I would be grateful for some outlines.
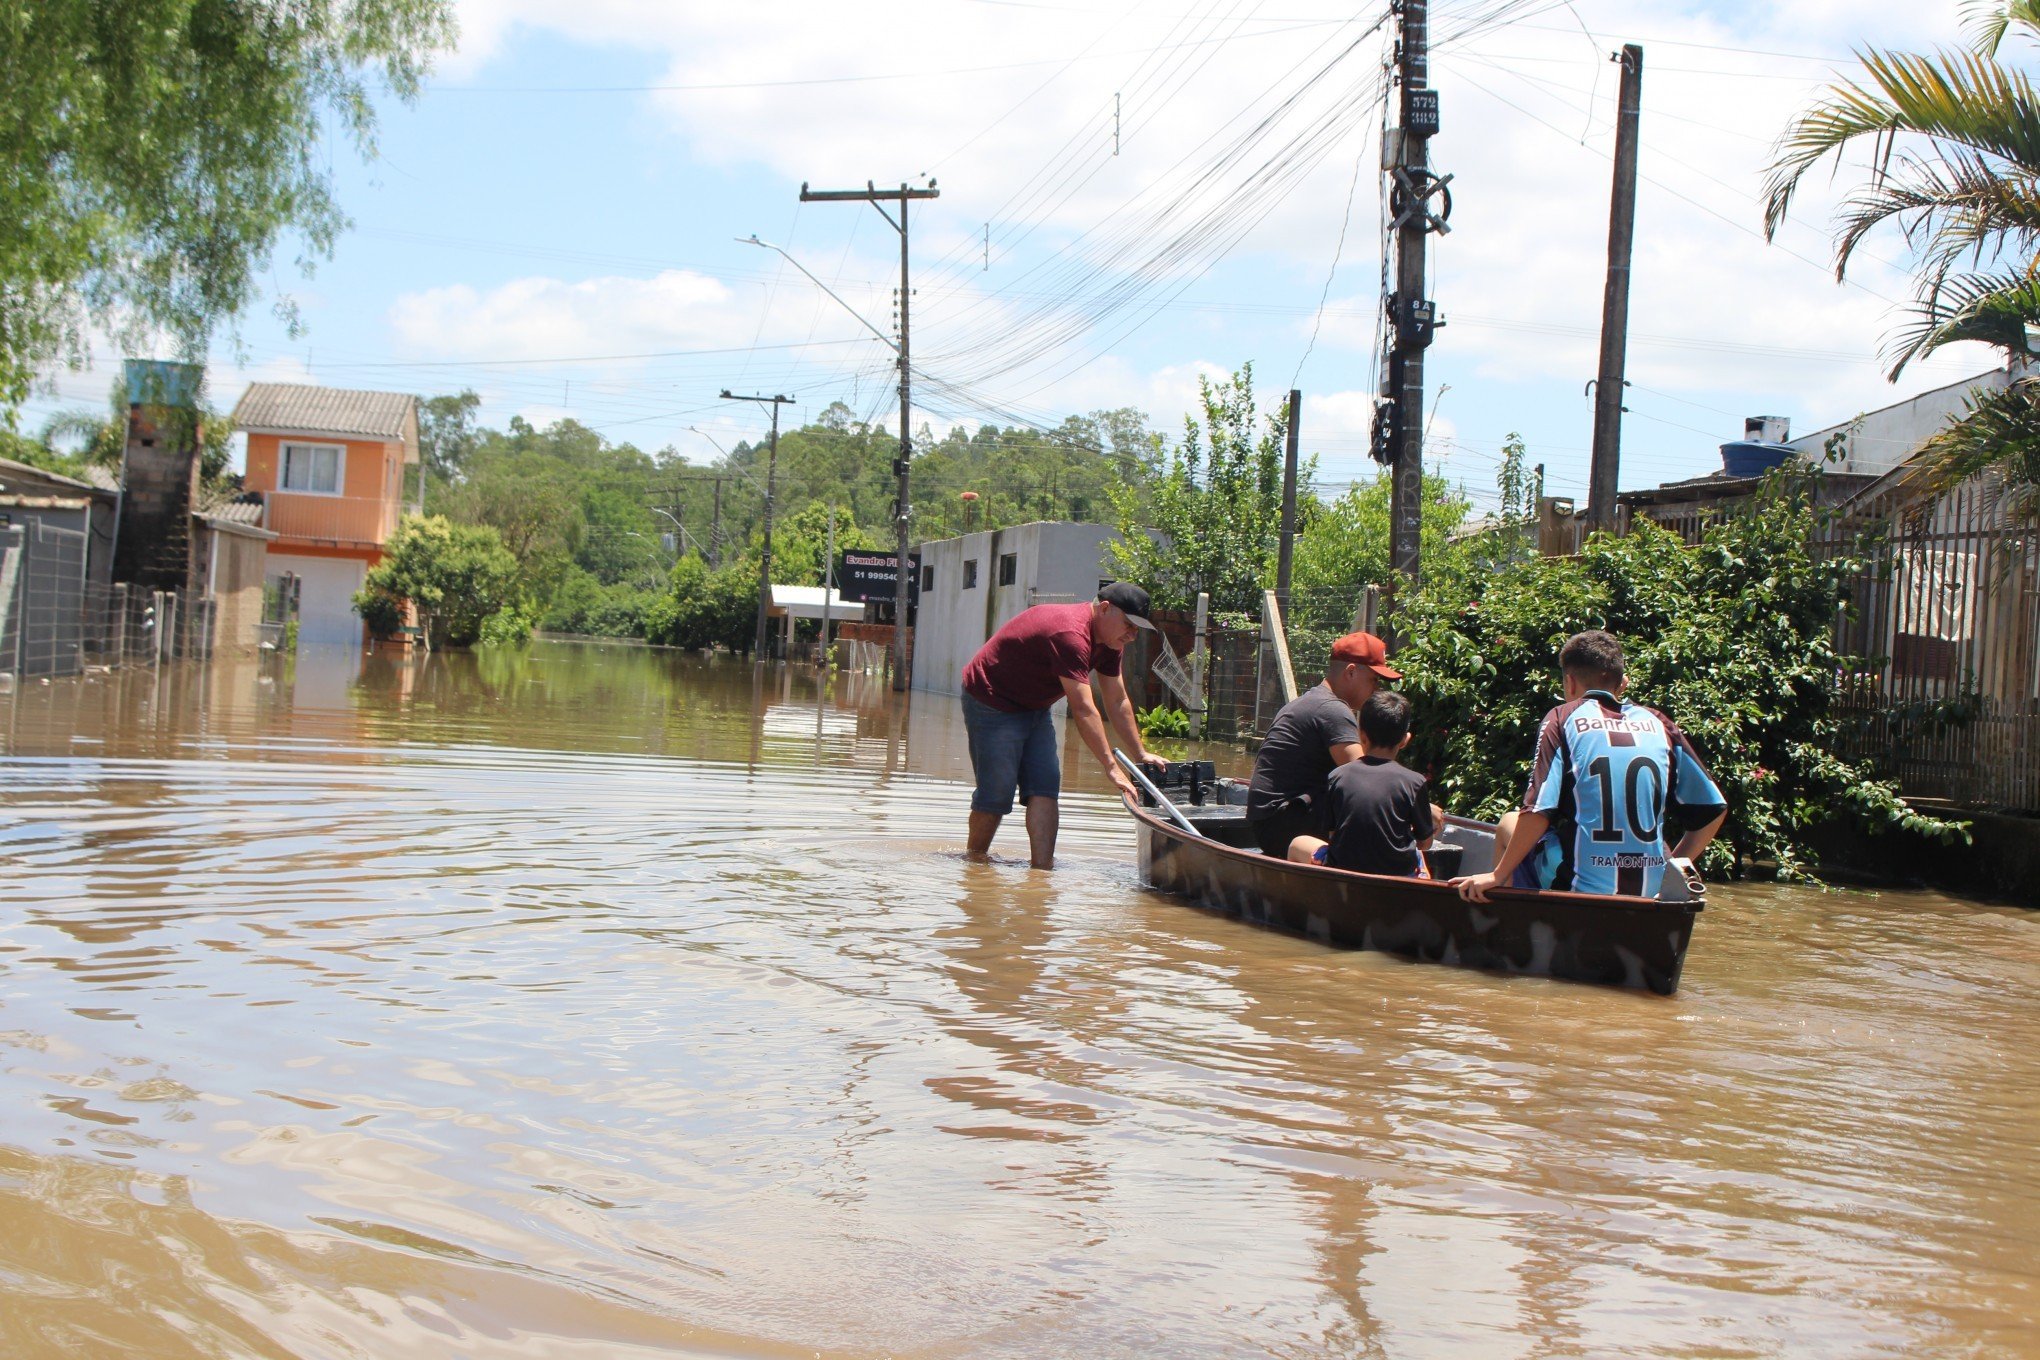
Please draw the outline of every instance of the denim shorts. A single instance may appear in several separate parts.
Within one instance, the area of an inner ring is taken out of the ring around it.
[[[971,807],[974,812],[1003,816],[1012,812],[1016,788],[1021,802],[1034,797],[1059,798],[1060,780],[1058,745],[1050,709],[1014,713],[996,709],[965,693],[962,698],[971,761],[976,781]]]

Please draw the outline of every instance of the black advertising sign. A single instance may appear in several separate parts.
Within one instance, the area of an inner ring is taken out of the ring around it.
[[[890,602],[896,598],[897,554],[868,551],[847,551],[839,556],[836,581],[839,598],[847,603],[871,600]],[[912,553],[909,558],[912,573],[909,582],[910,602],[918,600],[920,556]]]

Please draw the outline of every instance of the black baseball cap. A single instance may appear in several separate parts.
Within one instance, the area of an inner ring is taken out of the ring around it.
[[[1120,609],[1138,627],[1153,629],[1154,625],[1150,619],[1150,598],[1147,590],[1128,582],[1120,581],[1108,584],[1100,589],[1098,598]]]

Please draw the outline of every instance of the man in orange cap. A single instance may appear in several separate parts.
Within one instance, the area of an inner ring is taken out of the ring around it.
[[[1323,682],[1302,694],[1278,712],[1259,751],[1249,790],[1247,819],[1264,854],[1285,858],[1295,837],[1311,830],[1315,805],[1332,770],[1363,755],[1356,713],[1384,682],[1401,680],[1401,673],[1387,664],[1386,644],[1372,633],[1354,632],[1336,640]]]

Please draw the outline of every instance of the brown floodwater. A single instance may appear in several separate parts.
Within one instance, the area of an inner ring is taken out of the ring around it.
[[[545,645],[414,663],[338,654],[69,680],[0,696],[0,1356],[44,1357],[1219,1356],[1990,1356],[2040,1353],[2040,917],[1926,894],[1717,889],[1672,999],[1341,953],[1190,909],[1137,887],[1129,823],[1074,744],[1060,868],[1027,870],[1016,825],[989,866],[960,859],[968,770],[955,702],[850,678],[630,649]]]

